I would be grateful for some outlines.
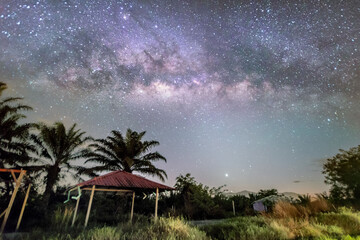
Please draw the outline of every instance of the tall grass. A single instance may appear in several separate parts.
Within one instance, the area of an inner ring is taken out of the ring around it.
[[[67,207],[63,209],[59,207],[55,210],[53,215],[52,216],[49,226],[52,230],[67,230],[71,223],[72,217],[75,209]]]
[[[222,240],[231,239],[229,240],[268,239],[341,239],[347,235],[355,236],[360,234],[358,225],[360,222],[352,222],[351,220],[355,216],[349,215],[343,215],[340,213],[334,213],[331,215],[327,213],[322,213],[317,217],[311,217],[308,219],[280,218],[270,218],[261,216],[255,217],[241,217],[230,219],[221,223],[202,227],[201,230],[205,231],[208,235],[214,239]],[[319,221],[318,218],[324,218],[327,220],[331,219],[332,224],[327,224],[326,221]],[[352,239],[348,237],[347,239]]]
[[[330,211],[332,206],[321,200],[310,202],[306,205],[299,205],[283,202],[276,204],[273,209],[273,212],[264,215],[248,217],[238,217],[229,219],[199,228],[191,226],[188,222],[181,218],[160,218],[155,222],[141,216],[135,218],[133,223],[128,222],[122,223],[114,227],[105,226],[89,228],[84,230],[82,226],[73,228],[69,227],[71,223],[72,209],[66,209],[63,211],[57,210],[53,216],[52,223],[46,230],[34,230],[29,234],[21,236],[17,239],[22,240],[38,239],[41,240],[83,240],[87,239],[96,240],[113,240],[117,239],[140,240],[172,240],[179,239],[202,240],[212,239],[215,240],[258,240],[293,239],[321,239],[328,240],[332,239],[355,240],[360,240],[360,237],[353,237],[360,234],[360,213],[348,208],[341,208],[335,211]]]
[[[360,213],[348,208],[342,208],[336,211],[329,212],[334,208],[325,199],[320,197],[314,201],[309,201],[305,204],[294,204],[287,202],[280,202],[275,204],[271,213],[267,213],[257,217],[240,217],[227,220],[218,224],[206,226],[200,228],[210,236],[218,240],[227,239],[290,239],[350,239],[356,239],[349,236],[355,236],[360,234]]]
[[[303,219],[307,219],[311,216],[324,212],[327,212],[334,209],[330,203],[324,198],[320,197],[319,197],[315,200],[306,202],[306,204],[295,204],[288,202],[279,202],[275,204],[271,213],[266,213],[265,216],[273,218],[293,218],[297,219],[301,218]]]
[[[345,234],[357,235],[360,234],[360,213],[358,212],[354,212],[352,209],[343,207],[344,208],[339,208],[337,212],[332,212],[321,214],[317,217],[317,221],[323,224],[327,225],[331,225],[339,227],[343,230]]]
[[[206,236],[206,233],[199,230],[198,228],[191,226],[181,218],[159,218],[158,221],[150,223],[141,221],[133,223],[126,223],[120,224],[116,227],[111,227],[107,226],[94,228],[82,231],[73,231],[69,232],[63,231],[59,232],[53,231],[49,232],[45,232],[38,230],[23,236],[18,240],[30,240],[34,239],[38,240],[89,240],[87,239],[96,240],[117,240],[121,239],[132,240],[176,240],[180,239],[199,240],[206,240],[211,238]]]
[[[204,226],[201,229],[207,233],[211,237],[219,240],[224,239],[234,240],[237,239],[262,239],[266,240],[279,239],[287,239],[287,234],[280,226],[274,227],[268,224],[268,223],[264,217],[238,217],[236,218],[229,219],[220,223],[212,225]]]

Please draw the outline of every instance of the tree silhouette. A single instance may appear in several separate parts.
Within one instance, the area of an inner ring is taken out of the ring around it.
[[[92,176],[96,175],[96,172],[105,171],[111,171],[122,170],[130,173],[137,172],[159,177],[163,182],[167,176],[165,171],[154,166],[152,162],[161,160],[166,162],[166,159],[159,152],[148,152],[155,146],[159,145],[159,141],[143,141],[142,139],[146,132],[138,132],[127,129],[125,139],[119,131],[111,131],[112,134],[105,139],[99,139],[89,146],[94,150],[88,152],[86,163],[95,163],[99,165],[87,169],[83,168],[79,171],[88,174]]]
[[[70,170],[78,170],[72,163],[76,160],[80,158],[86,153],[86,149],[81,147],[92,138],[88,137],[84,137],[85,132],[81,132],[80,129],[76,129],[76,124],[73,124],[69,130],[66,129],[62,122],[56,122],[54,125],[50,126],[43,124],[39,124],[38,127],[39,132],[37,135],[33,134],[31,135],[31,139],[35,145],[37,150],[37,155],[36,162],[41,163],[41,165],[32,166],[31,169],[35,172],[45,173],[44,184],[45,182],[45,191],[43,197],[45,207],[48,205],[50,196],[53,191],[54,187],[61,178],[63,174],[67,173],[71,174],[76,178],[77,176],[75,172]]]
[[[26,105],[18,103],[23,98],[15,97],[9,97],[7,98],[0,99],[0,163],[0,167],[18,167],[29,162],[30,158],[29,159],[28,151],[33,149],[32,145],[28,143],[29,129],[35,125],[28,123],[24,124],[19,123],[19,121],[27,117],[20,112],[32,110],[32,108]],[[7,87],[5,83],[0,82],[0,97],[2,93]]]
[[[351,148],[347,151],[340,149],[340,153],[333,157],[328,159],[327,160],[323,167],[323,174],[325,174],[325,183],[332,185],[330,192],[332,199],[336,201],[341,201],[342,199],[359,200],[360,198],[360,144],[359,146]]]

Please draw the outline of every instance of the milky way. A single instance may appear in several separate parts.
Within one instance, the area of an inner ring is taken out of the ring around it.
[[[128,128],[139,131],[146,130],[148,138],[159,140],[161,144],[158,150],[167,157],[168,163],[159,165],[169,173],[168,183],[173,184],[177,175],[190,172],[200,181],[212,186],[227,184],[227,189],[235,191],[246,189],[253,190],[274,187],[282,191],[315,192],[326,190],[321,173],[321,161],[335,154],[339,148],[347,148],[360,144],[359,71],[360,1],[152,1],[0,1],[0,80],[11,86],[8,94],[23,96],[34,109],[27,120],[50,122],[61,120],[67,124],[77,122],[81,128],[96,137],[105,137],[113,129],[124,131]]]

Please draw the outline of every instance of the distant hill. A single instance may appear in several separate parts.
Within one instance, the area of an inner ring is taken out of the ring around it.
[[[230,197],[231,196],[239,195],[249,197],[249,194],[255,194],[255,192],[244,190],[245,191],[237,192],[226,192],[225,195]]]
[[[287,197],[295,199],[299,197],[297,196],[301,195],[293,192],[282,192],[284,193],[280,193]]]
[[[256,194],[256,192],[255,192],[244,190],[245,191],[237,192],[227,192],[226,191],[225,196],[231,197],[232,196],[239,195],[247,197],[249,197],[249,194]],[[278,194],[282,194],[287,197],[296,199],[301,194],[298,194],[294,192],[282,192],[284,193],[280,193]]]

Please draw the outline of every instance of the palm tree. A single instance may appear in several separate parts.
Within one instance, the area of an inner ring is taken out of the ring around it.
[[[0,99],[0,167],[18,167],[30,161],[28,150],[33,150],[32,146],[28,143],[29,129],[35,124],[20,124],[19,121],[27,117],[20,112],[25,111],[32,110],[32,108],[26,105],[20,104],[17,102],[23,98],[15,97],[7,97],[9,98]],[[7,87],[5,83],[0,82],[0,96]]]
[[[80,172],[86,173],[90,175],[96,176],[95,172],[104,171],[113,171],[120,170],[131,173],[133,172],[137,172],[159,177],[163,182],[167,176],[164,170],[155,167],[152,162],[162,160],[166,162],[166,158],[157,152],[149,152],[151,148],[159,145],[159,141],[141,141],[146,132],[138,132],[128,129],[125,138],[122,135],[119,131],[112,131],[112,136],[109,136],[105,139],[99,139],[89,146],[95,150],[89,151],[87,155],[87,161],[84,163],[96,163],[101,165],[86,169],[84,167]]]
[[[49,126],[42,123],[38,125],[39,135],[32,134],[31,139],[36,147],[37,151],[37,155],[36,162],[39,162],[43,165],[37,165],[30,168],[35,172],[44,173],[45,177],[44,181],[45,185],[45,191],[43,197],[45,207],[49,205],[49,199],[54,187],[62,177],[67,173],[76,178],[76,174],[71,170],[76,170],[76,167],[72,163],[77,159],[81,158],[86,151],[86,149],[81,147],[91,138],[82,136],[86,133],[79,130],[81,129],[76,130],[76,124],[73,125],[68,131],[61,122],[56,122],[53,126]]]

